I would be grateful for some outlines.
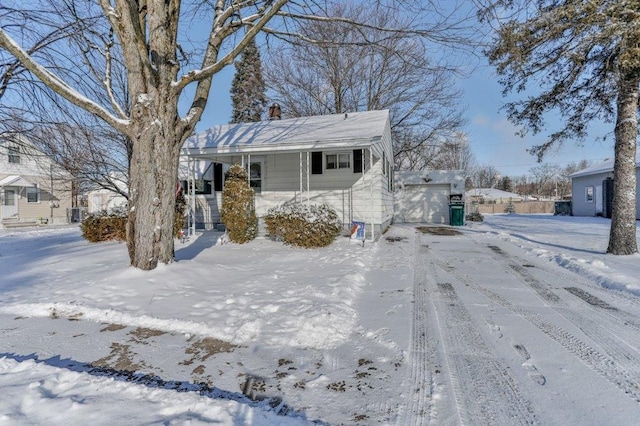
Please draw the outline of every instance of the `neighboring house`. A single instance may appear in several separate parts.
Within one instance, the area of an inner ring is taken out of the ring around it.
[[[429,223],[450,224],[449,209],[449,204],[452,196],[458,196],[461,200],[464,189],[465,173],[459,169],[452,171],[414,171],[396,172],[395,199],[395,222],[416,223],[424,222]]]
[[[208,165],[199,179],[201,201],[206,201],[206,214],[196,208],[196,215],[210,225],[219,222],[224,167],[236,163],[249,166],[249,182],[255,191],[255,206],[257,215],[262,218],[269,208],[290,203],[327,204],[336,211],[346,228],[354,221],[366,222],[367,236],[376,238],[391,224],[394,212],[393,197],[392,146],[389,111],[385,110],[297,118],[215,126],[188,139],[183,146],[183,154],[189,161],[204,160]]]
[[[68,222],[68,215],[72,206],[72,176],[53,162],[50,158],[36,148],[23,136],[16,134],[5,134],[0,136],[0,201],[1,217],[3,225],[14,224],[62,224]]]
[[[466,192],[467,201],[476,202],[481,204],[484,203],[496,203],[498,204],[512,202],[520,202],[524,200],[524,197],[518,194],[493,188],[475,188],[477,189],[472,189]]]
[[[126,207],[127,202],[127,198],[112,189],[98,188],[88,192],[87,197],[87,212],[90,214],[96,214],[105,213],[110,214],[121,210]],[[128,193],[127,182],[128,179],[126,175],[120,172],[111,172],[109,175],[108,180],[120,190],[124,193]]]
[[[598,216],[611,217],[613,194],[613,176],[614,160],[610,159],[572,174],[570,176],[572,184],[572,214],[575,216]],[[640,184],[640,176],[639,171],[640,163],[636,160],[636,174],[637,184]],[[640,197],[636,198],[636,218],[640,219],[638,212],[640,209]]]

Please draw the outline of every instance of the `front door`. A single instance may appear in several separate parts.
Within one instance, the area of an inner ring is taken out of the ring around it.
[[[18,215],[18,192],[16,188],[11,188],[5,187],[2,193],[2,219],[7,218]]]

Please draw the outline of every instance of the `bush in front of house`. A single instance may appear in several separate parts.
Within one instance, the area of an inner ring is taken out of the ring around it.
[[[238,164],[233,164],[225,174],[225,184],[222,196],[222,206],[220,210],[221,220],[225,227],[230,240],[234,242],[242,244],[252,240],[256,237],[258,228],[258,222],[253,202],[254,192],[249,185],[247,172],[244,167]]]
[[[126,228],[127,216],[120,213],[107,214],[106,213],[96,214],[87,216],[80,226],[82,231],[82,237],[91,242],[114,241],[126,241]]]
[[[84,221],[80,225],[83,237],[90,242],[115,241],[123,242],[126,241],[126,224],[128,220],[126,210],[124,208],[115,210],[111,213],[103,212],[87,216]],[[181,191],[177,193],[173,231],[174,238],[178,238],[184,227],[185,221],[184,212],[186,208],[186,201],[184,196]]]
[[[288,244],[299,247],[310,248],[324,247],[330,245],[341,232],[343,228],[336,212],[327,205],[311,205],[291,204],[269,209],[264,219],[267,231],[272,238],[279,239]]]

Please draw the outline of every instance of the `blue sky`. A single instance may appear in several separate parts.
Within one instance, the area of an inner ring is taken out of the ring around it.
[[[500,108],[508,100],[516,100],[518,95],[509,95],[506,99],[502,95],[502,90],[492,70],[488,66],[480,67],[468,78],[461,81],[461,86],[464,91],[464,98],[467,105],[466,117],[468,121],[465,130],[469,137],[472,149],[479,163],[493,165],[504,175],[516,176],[527,174],[530,168],[537,165],[536,158],[525,152],[527,148],[544,142],[546,133],[535,135],[529,135],[523,138],[514,134],[519,129],[507,120],[506,115]],[[613,157],[613,124],[596,123],[589,128],[590,136],[581,144],[566,142],[559,150],[551,151],[545,158],[543,162],[564,165],[570,162],[585,159],[596,162]],[[599,140],[606,135],[610,135],[606,142]]]
[[[545,134],[531,135],[524,138],[515,135],[517,128],[510,123],[500,108],[507,99],[515,99],[515,97],[503,98],[497,78],[489,66],[480,66],[467,78],[460,80],[460,86],[464,93],[461,102],[467,106],[465,114],[467,123],[464,129],[469,138],[472,150],[480,165],[493,165],[502,175],[517,176],[529,174],[529,169],[537,165],[536,158],[525,151],[528,147],[544,142]],[[596,123],[590,130],[590,137],[581,145],[567,141],[560,150],[550,152],[545,158],[545,163],[564,165],[570,162],[585,159],[597,162],[613,157],[613,140],[611,136],[604,142],[598,140],[613,131],[613,124]],[[202,120],[196,127],[196,131],[201,131],[215,125],[228,123],[231,116],[231,107],[230,88],[235,70],[234,66],[228,66],[215,76],[210,100]]]

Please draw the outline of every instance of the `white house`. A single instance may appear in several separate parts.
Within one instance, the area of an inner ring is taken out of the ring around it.
[[[582,170],[570,175],[572,186],[572,214],[575,216],[598,216],[611,217],[613,192],[613,176],[614,160],[610,159]],[[636,158],[636,173],[637,185],[640,184],[640,163]],[[637,197],[636,204],[636,218],[640,220],[640,197]],[[635,190],[638,191],[638,185]]]
[[[87,210],[88,214],[113,213],[126,208],[127,198],[120,193],[116,192],[112,189],[102,188],[97,188],[87,192]],[[111,172],[107,178],[112,185],[118,188],[119,191],[126,194],[128,191],[127,182],[128,178],[124,173],[118,172]]]
[[[412,171],[396,172],[395,199],[395,222],[417,223],[422,222],[444,224],[450,224],[449,209],[450,197],[457,195],[462,199],[465,177],[464,171],[458,170],[451,171]]]
[[[2,134],[0,138],[0,214],[3,226],[34,224],[55,224],[68,223],[68,211],[72,206],[72,176],[56,164],[47,156],[32,145],[25,137],[18,134]]]
[[[206,222],[215,224],[219,219],[224,165],[238,163],[249,167],[249,182],[255,191],[255,205],[257,216],[262,216],[272,207],[289,203],[326,204],[335,209],[346,228],[353,221],[365,221],[368,237],[376,238],[391,224],[394,213],[393,194],[392,149],[389,110],[306,117],[216,126],[190,137],[185,143],[182,152],[190,161],[205,160],[210,164],[198,183],[200,200],[205,202],[206,212],[196,206],[196,217],[200,216]],[[196,196],[192,188],[189,195],[192,203]]]

